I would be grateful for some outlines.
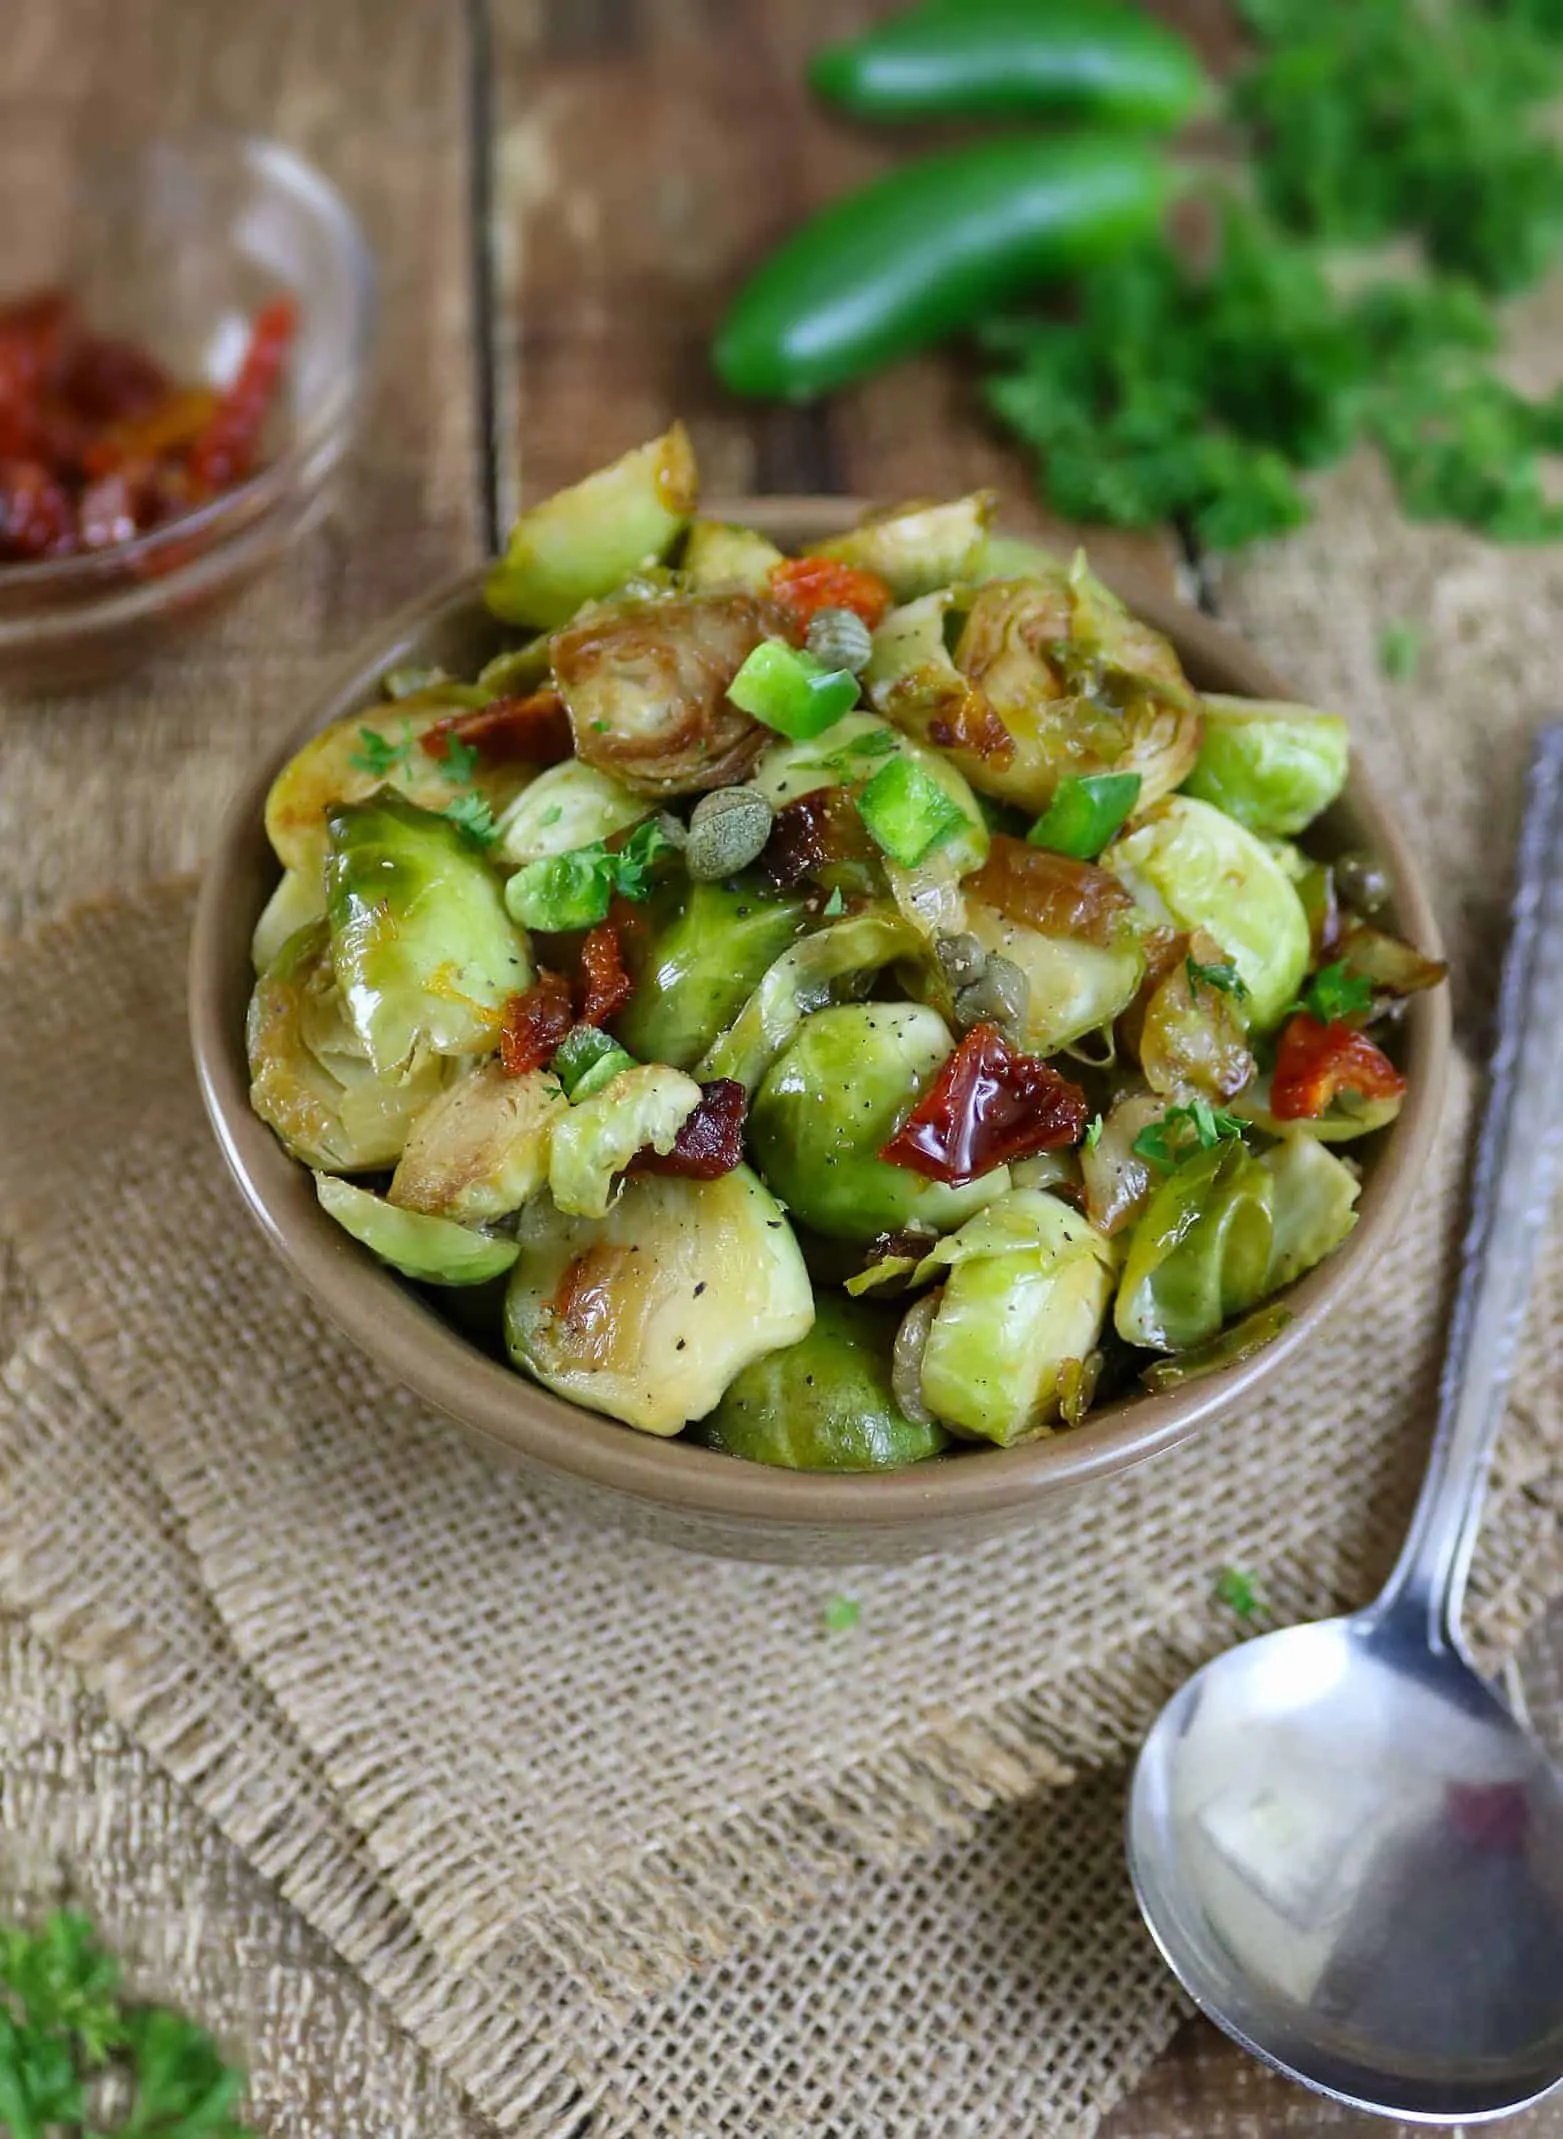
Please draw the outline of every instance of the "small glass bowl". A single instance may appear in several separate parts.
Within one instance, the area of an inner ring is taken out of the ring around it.
[[[147,348],[179,379],[224,385],[236,369],[254,312],[270,298],[289,293],[298,304],[299,324],[263,464],[252,477],[191,512],[114,548],[61,559],[0,566],[0,690],[24,692],[74,687],[116,676],[190,622],[210,613],[307,530],[325,509],[329,483],[354,435],[362,400],[375,310],[373,266],[359,226],[335,190],[309,165],[274,141],[209,130],[99,157],[74,174],[73,237],[41,274],[21,232],[0,227],[0,297],[15,297],[46,283],[69,291],[90,329],[129,337]]]

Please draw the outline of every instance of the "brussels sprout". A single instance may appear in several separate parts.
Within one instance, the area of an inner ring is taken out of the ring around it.
[[[598,1089],[578,1099],[552,1129],[549,1162],[549,1187],[556,1208],[565,1215],[598,1218],[606,1215],[612,1199],[614,1178],[648,1145],[662,1156],[671,1151],[680,1128],[702,1100],[701,1086],[684,1073],[656,1062],[624,1068]]]
[[[1398,1097],[1371,1099],[1347,1090],[1334,1096],[1322,1115],[1291,1120],[1277,1117],[1270,1110],[1271,1073],[1262,1071],[1246,1089],[1230,1102],[1230,1110],[1243,1121],[1274,1137],[1294,1133],[1327,1145],[1353,1141],[1388,1125],[1399,1114],[1402,1102]]]
[[[519,1222],[520,1255],[506,1302],[507,1342],[514,1362],[561,1396],[663,1437],[708,1414],[737,1374],[753,1360],[801,1339],[812,1325],[815,1304],[799,1246],[777,1203],[747,1166],[741,1166],[714,1181],[635,1175],[604,1218],[595,1220],[560,1214],[545,1196],[527,1205]]]
[[[1108,1111],[1096,1136],[1082,1148],[1080,1164],[1086,1197],[1086,1212],[1094,1224],[1107,1235],[1114,1235],[1139,1216],[1152,1192],[1154,1181],[1150,1164],[1134,1145],[1141,1132],[1162,1118],[1168,1103],[1159,1093],[1131,1092],[1119,1096]]]
[[[589,846],[646,819],[654,805],[599,769],[572,758],[546,769],[518,796],[497,822],[497,840],[491,851],[496,861],[519,868],[535,860]]]
[[[911,1003],[873,1003],[824,1009],[811,1016],[762,1081],[749,1118],[749,1142],[757,1167],[802,1223],[829,1237],[864,1242],[917,1225],[939,1232],[952,1228],[1010,1185],[1007,1169],[1000,1167],[957,1189],[882,1160],[878,1155],[953,1049],[949,1031],[935,1010]]]
[[[1360,1193],[1360,1182],[1350,1166],[1333,1156],[1317,1139],[1289,1131],[1261,1155],[1260,1162],[1272,1175],[1274,1229],[1265,1291],[1281,1288],[1324,1259],[1349,1235],[1356,1223],[1355,1204]]]
[[[1040,545],[1000,533],[989,533],[969,572],[962,576],[971,584],[982,584],[993,580],[1035,577],[1050,578],[1067,573],[1067,562],[1055,552]]]
[[[698,518],[691,522],[681,562],[685,583],[693,594],[740,589],[755,593],[766,592],[771,571],[783,560],[783,552],[758,532],[739,525]]]
[[[1116,1265],[1112,1249],[1086,1218],[1044,1190],[1010,1190],[934,1248],[916,1273],[920,1280],[943,1264],[950,1270],[929,1322],[919,1367],[921,1400],[936,1417],[958,1435],[1008,1445],[1050,1430],[1082,1394],[1112,1293]]]
[[[420,1115],[406,1143],[388,1193],[391,1204],[468,1224],[493,1221],[517,1210],[547,1181],[550,1137],[555,1123],[570,1111],[557,1079],[539,1070],[510,1077],[492,1057],[458,1079]]]
[[[484,1235],[445,1218],[399,1208],[361,1188],[319,1172],[314,1178],[320,1205],[345,1231],[406,1277],[428,1284],[457,1287],[486,1283],[511,1269],[519,1252],[515,1241]]]
[[[1287,835],[1299,833],[1339,795],[1347,777],[1350,736],[1344,719],[1299,705],[1257,701],[1207,694],[1204,700],[1205,721],[1198,759],[1183,785],[1184,792],[1217,806],[1254,832]]]
[[[702,792],[744,778],[769,737],[769,730],[729,701],[727,691],[749,654],[772,633],[776,613],[758,597],[740,593],[685,599],[627,600],[596,610],[552,641],[555,680],[567,708],[578,755],[642,794],[665,797]]]
[[[440,1093],[452,1065],[425,1049],[416,1050],[402,1074],[376,1076],[348,1020],[331,970],[326,924],[311,923],[289,940],[256,985],[248,1011],[246,1038],[251,1078],[250,1103],[295,1158],[317,1169],[348,1172],[370,1171],[395,1164],[419,1115]]]
[[[684,425],[676,422],[666,434],[637,448],[577,484],[561,490],[520,516],[511,532],[504,557],[491,566],[484,586],[488,608],[509,622],[550,630],[566,622],[584,602],[610,593],[641,568],[658,563],[667,555],[693,513],[698,491],[698,471]]]
[[[1126,1342],[1158,1350],[1181,1352],[1208,1341],[1229,1317],[1247,1312],[1267,1291],[1273,1234],[1274,1177],[1237,1141],[1225,1141],[1188,1157],[1157,1189],[1131,1235],[1114,1317],[1118,1333]]]
[[[807,554],[827,557],[873,573],[885,581],[898,603],[968,578],[983,548],[996,499],[992,492],[982,491],[957,500],[932,504],[910,503],[871,516],[846,534],[812,545]]]
[[[1260,839],[1210,804],[1183,796],[1166,798],[1102,856],[1102,866],[1117,874],[1152,917],[1189,932],[1201,927],[1228,953],[1248,993],[1244,1007],[1251,1029],[1263,1033],[1275,1028],[1299,990],[1309,961],[1311,942],[1307,918],[1295,887]]]
[[[449,762],[422,749],[420,738],[449,716],[449,708],[408,703],[370,708],[331,725],[304,745],[276,777],[265,804],[265,827],[272,846],[283,866],[318,880],[327,850],[327,811],[342,803],[364,801],[388,785],[422,808],[442,812],[459,793],[473,793],[499,815],[531,779],[533,768],[518,763],[479,765],[459,787],[451,780]]]
[[[379,1073],[401,1069],[421,1042],[443,1055],[482,1053],[497,1047],[504,1004],[531,983],[532,968],[525,944],[506,913],[498,876],[454,824],[387,791],[364,803],[340,806],[330,811],[326,895],[333,963],[351,1023]]]
[[[633,995],[616,1022],[616,1029],[630,1051],[643,1059],[668,1063],[679,1069],[691,1069],[731,1024],[774,963],[798,937],[807,923],[803,902],[764,896],[749,884],[692,883],[682,908],[663,931],[654,936]]]
[[[1272,1301],[1225,1328],[1207,1342],[1188,1351],[1159,1359],[1143,1369],[1139,1378],[1148,1389],[1156,1393],[1180,1387],[1256,1355],[1281,1334],[1293,1319],[1290,1309]]]
[[[1121,1031],[1126,1045],[1138,1058],[1146,1082],[1158,1093],[1181,1097],[1193,1090],[1224,1102],[1248,1086],[1255,1073],[1255,1061],[1247,1046],[1243,1007],[1246,1000],[1242,979],[1219,945],[1201,929],[1190,937],[1176,936],[1154,955],[1146,990]]]
[[[252,940],[252,960],[257,973],[264,973],[273,963],[286,942],[301,929],[324,917],[323,868],[310,870],[290,869],[283,872],[256,925]]]
[[[1119,931],[1117,944],[1104,946],[1070,935],[1051,935],[1010,920],[968,892],[966,925],[986,950],[1012,961],[1026,978],[1029,990],[1022,1043],[1031,1052],[1048,1055],[1088,1032],[1111,1022],[1133,998],[1144,972],[1144,955],[1135,933],[1127,927]]]
[[[550,666],[549,637],[541,633],[519,647],[508,648],[496,655],[478,672],[477,683],[486,700],[510,696],[528,696],[546,681]]]
[[[949,1443],[940,1426],[907,1418],[898,1405],[891,1388],[890,1359],[896,1322],[878,1310],[827,1294],[817,1297],[815,1325],[799,1342],[751,1363],[735,1380],[699,1432],[705,1444],[734,1456],[794,1469],[851,1472],[898,1468],[937,1454]]]
[[[743,1083],[750,1093],[798,1032],[805,1018],[841,995],[864,990],[873,973],[919,950],[920,940],[913,928],[896,914],[870,908],[815,933],[775,960],[731,1027],[713,1043],[697,1069],[701,1080],[729,1078]]]

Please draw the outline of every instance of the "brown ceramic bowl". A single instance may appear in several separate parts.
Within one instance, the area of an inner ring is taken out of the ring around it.
[[[470,674],[502,641],[481,603],[478,574],[470,574],[403,618],[364,652],[273,760],[257,768],[226,816],[199,903],[191,960],[191,1029],[205,1100],[224,1153],[252,1211],[319,1307],[385,1369],[449,1415],[478,1447],[515,1462],[594,1513],[694,1549],[747,1557],[827,1562],[899,1557],[954,1547],[1043,1518],[1071,1493],[1168,1449],[1291,1370],[1334,1305],[1350,1295],[1387,1240],[1422,1169],[1438,1117],[1450,1036],[1446,990],[1413,998],[1402,1031],[1410,1092],[1396,1124],[1353,1148],[1367,1168],[1358,1226],[1343,1247],[1290,1291],[1293,1321],[1257,1356],[1171,1392],[1120,1395],[1072,1431],[1006,1450],[973,1448],[893,1474],[834,1476],[769,1468],[645,1434],[562,1401],[484,1354],[347,1236],[318,1207],[309,1171],[290,1159],[248,1105],[243,1019],[252,984],[251,929],[278,875],[261,822],[266,791],[285,758],[317,729],[376,700],[378,679],[392,665],[437,663]],[[1394,888],[1393,923],[1436,956],[1436,926],[1400,828],[1361,770],[1354,767],[1345,795],[1315,830],[1321,848],[1367,847],[1383,862]],[[1130,604],[1173,641],[1193,681],[1206,688],[1259,697],[1285,697],[1284,686],[1249,650],[1195,612],[1143,590],[1119,584]],[[793,545],[842,529],[862,508],[847,499],[743,499],[711,508]]]

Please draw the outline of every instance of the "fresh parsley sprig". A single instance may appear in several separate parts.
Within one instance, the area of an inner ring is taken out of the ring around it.
[[[1239,1002],[1247,999],[1249,991],[1232,960],[1214,963],[1201,963],[1191,953],[1184,962],[1190,990],[1196,995],[1202,985],[1231,996]]]
[[[1288,1016],[1303,1011],[1325,1025],[1364,1015],[1373,1005],[1373,985],[1367,977],[1352,971],[1342,959],[1322,967],[1313,977],[1302,998],[1288,1007]]]
[[[358,747],[349,754],[349,765],[375,779],[388,779],[399,770],[410,769],[418,739],[409,720],[403,722],[401,735],[394,739],[371,727],[362,725],[358,731]],[[469,786],[479,763],[479,750],[452,733],[445,735],[443,755],[429,758],[430,763],[451,786]]]
[[[1211,1149],[1225,1141],[1241,1141],[1245,1125],[1238,1117],[1213,1107],[1207,1099],[1197,1096],[1191,1103],[1170,1107],[1159,1120],[1149,1124],[1136,1135],[1131,1148],[1135,1154],[1162,1171],[1171,1172],[1197,1151]]]

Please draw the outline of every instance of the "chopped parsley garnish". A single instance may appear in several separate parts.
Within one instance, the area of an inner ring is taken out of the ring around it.
[[[1191,990],[1196,994],[1202,985],[1233,996],[1238,1001],[1246,1000],[1249,992],[1232,961],[1204,964],[1189,955],[1184,963]]]
[[[864,733],[845,746],[845,754],[870,758],[886,756],[896,751],[899,746],[897,736],[885,730],[877,729]]]
[[[841,888],[835,887],[829,895],[822,910],[824,918],[837,918],[845,912],[845,900]]]
[[[1254,1575],[1234,1567],[1226,1567],[1219,1573],[1213,1592],[1216,1601],[1226,1606],[1239,1616],[1246,1619],[1255,1615],[1263,1600]]]
[[[466,743],[454,734],[446,734],[444,754],[439,760],[441,776],[452,785],[466,785],[473,777],[478,763],[479,753],[476,747]]]
[[[824,1607],[822,1616],[825,1630],[833,1634],[848,1632],[857,1627],[861,1617],[861,1605],[859,1601],[844,1594],[837,1594],[828,1599]]]
[[[350,753],[348,762],[351,766],[373,778],[384,779],[409,763],[415,740],[410,722],[404,722],[402,738],[394,742],[375,729],[363,725],[358,731],[359,747]]]
[[[1384,676],[1395,683],[1412,680],[1420,662],[1423,646],[1423,632],[1416,624],[1395,620],[1385,625],[1379,638],[1379,665]]]
[[[491,846],[499,836],[491,807],[485,799],[475,794],[466,794],[456,798],[446,809],[443,814],[460,829],[467,838],[480,847]]]
[[[1164,1171],[1171,1172],[1195,1151],[1211,1149],[1223,1141],[1241,1140],[1245,1128],[1241,1120],[1230,1113],[1213,1108],[1208,1100],[1199,1096],[1189,1104],[1170,1107],[1160,1120],[1149,1124],[1138,1133],[1131,1147],[1135,1154]]]
[[[553,804],[546,809],[539,821],[541,828],[549,828],[561,820],[563,813],[562,805]]]
[[[638,902],[648,899],[652,888],[652,867],[661,856],[678,851],[675,842],[669,838],[656,818],[649,818],[636,827],[616,854],[610,857],[615,888],[620,896]]]
[[[1316,973],[1300,1001],[1290,1006],[1292,1012],[1303,1011],[1325,1024],[1346,1020],[1363,1014],[1371,1008],[1373,997],[1372,982],[1363,975],[1350,971],[1343,959],[1325,966]]]
[[[1083,1148],[1087,1150],[1095,1150],[1101,1140],[1105,1120],[1101,1113],[1097,1113],[1086,1130],[1083,1139]]]

